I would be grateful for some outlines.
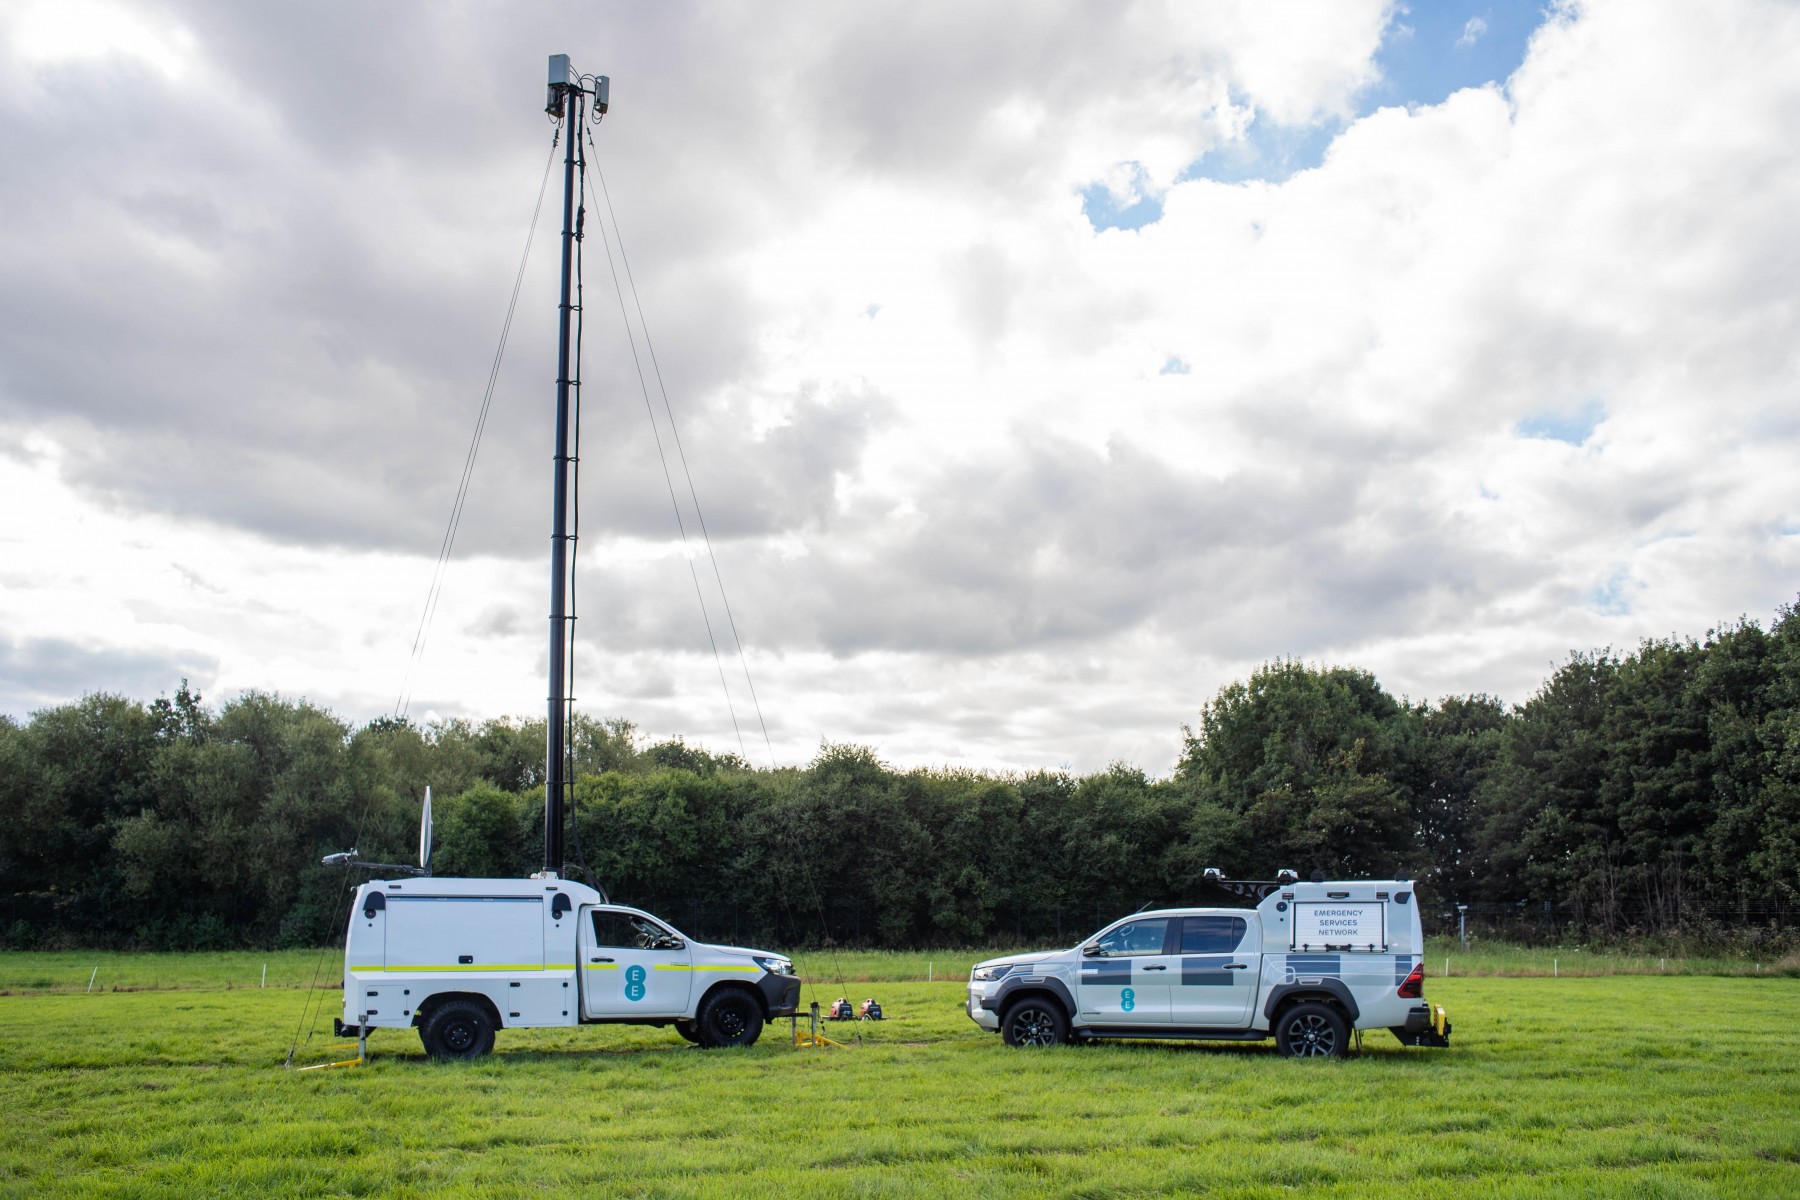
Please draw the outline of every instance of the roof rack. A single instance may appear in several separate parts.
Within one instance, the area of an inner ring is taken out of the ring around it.
[[[1225,879],[1221,870],[1215,867],[1205,869],[1202,874],[1202,881],[1233,895],[1260,901],[1278,889],[1299,882],[1298,873],[1290,869],[1279,870],[1273,881],[1237,880]]]

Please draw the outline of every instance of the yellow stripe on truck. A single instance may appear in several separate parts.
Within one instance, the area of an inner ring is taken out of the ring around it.
[[[761,969],[753,966],[664,964],[653,964],[653,970],[661,971],[760,972]],[[467,965],[456,967],[429,967],[385,968],[389,970],[408,970],[417,971],[440,970],[505,970],[525,968],[491,967],[472,967]],[[618,963],[585,964],[587,970],[620,970]],[[573,969],[575,964],[553,964],[543,969]]]
[[[376,970],[391,973],[453,972],[538,972],[552,970],[572,970],[575,964],[481,964],[429,965],[414,965],[352,968],[355,970]]]

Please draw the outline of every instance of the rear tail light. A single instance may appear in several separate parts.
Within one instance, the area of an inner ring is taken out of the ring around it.
[[[1398,996],[1402,998],[1422,998],[1424,974],[1422,961],[1413,967],[1411,971],[1402,984],[1398,988]]]

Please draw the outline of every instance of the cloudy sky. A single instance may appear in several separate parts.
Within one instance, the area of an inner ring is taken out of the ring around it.
[[[1277,656],[1364,667],[1413,700],[1479,690],[1522,702],[1567,653],[1772,615],[1800,586],[1800,7],[1784,0],[1198,3],[239,4],[149,0],[11,0],[0,13],[0,711],[18,716],[101,689],[148,700],[189,678],[214,702],[251,688],[311,699],[358,723],[407,704],[415,719],[542,712],[555,332],[556,184],[551,187],[424,655],[412,652],[554,132],[541,107],[547,54],[613,79],[597,151],[776,761],[805,762],[823,740],[869,743],[896,764],[1169,769],[1181,727],[1219,687]],[[615,226],[599,201],[589,217],[579,673],[581,708],[718,748],[769,758],[708,560],[684,552],[652,429],[674,450],[653,374],[647,408],[599,235]],[[695,592],[698,578],[724,658],[728,703]]]

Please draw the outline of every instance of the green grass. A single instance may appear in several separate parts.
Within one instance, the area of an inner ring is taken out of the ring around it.
[[[268,989],[306,987],[316,978],[322,984],[336,985],[342,973],[342,948],[321,953],[316,950],[253,951],[212,953],[134,953],[114,951],[29,951],[0,953],[0,994],[51,992],[86,992],[91,984],[94,993],[167,989],[255,989],[262,986],[262,970],[266,963]]]
[[[0,998],[0,1103],[12,1135],[0,1143],[0,1195],[539,1195],[730,1197],[1146,1196],[1167,1194],[1239,1197],[1792,1196],[1800,1193],[1800,985],[1779,977],[1433,978],[1426,994],[1451,1010],[1457,1044],[1448,1051],[1407,1050],[1378,1033],[1360,1058],[1330,1064],[1279,1059],[1268,1045],[1134,1044],[1015,1053],[961,1015],[962,983],[872,982],[851,991],[879,996],[893,1020],[827,1027],[845,1049],[792,1050],[783,1023],[749,1051],[697,1052],[664,1031],[626,1028],[501,1032],[496,1055],[474,1064],[430,1064],[410,1031],[376,1034],[368,1067],[298,1073],[279,1067],[308,993],[294,988],[223,991],[244,974],[236,956],[159,956],[160,967],[113,961],[121,977],[194,978],[196,990],[17,994]],[[855,956],[866,972],[911,970],[895,956]],[[331,1042],[315,1036],[301,1061],[325,1061]],[[821,1002],[836,994],[833,982],[808,989]]]
[[[257,989],[263,987],[263,967],[267,966],[267,989],[303,988],[314,985],[335,987],[342,975],[342,947],[326,950],[208,953],[136,953],[113,951],[0,952],[0,995],[58,992],[87,993],[91,982],[93,992],[161,990]],[[875,982],[964,981],[973,963],[1006,952],[999,950],[952,950],[916,952],[852,951],[819,951],[796,954],[797,969],[821,986]]]
[[[341,975],[342,949],[211,953],[141,953],[99,951],[0,952],[0,995],[52,992],[86,992],[91,982],[94,992],[151,990],[250,989],[262,988],[265,964],[269,990],[336,985]],[[1443,977],[1447,957],[1451,976],[1499,977],[1641,975],[1800,976],[1800,956],[1665,957],[1577,947],[1527,948],[1475,940],[1466,952],[1455,938],[1432,938],[1426,960],[1430,976]],[[874,983],[964,980],[974,962],[1012,952],[1005,949],[925,951],[813,950],[794,955],[800,974],[837,995]]]
[[[1782,976],[1800,977],[1800,954],[1773,950],[1760,957],[1754,951],[1730,955],[1697,956],[1636,953],[1610,948],[1595,949],[1583,946],[1527,948],[1505,943],[1473,939],[1466,950],[1455,937],[1428,938],[1427,971],[1442,978],[1448,960],[1450,976],[1527,977],[1638,975]]]

